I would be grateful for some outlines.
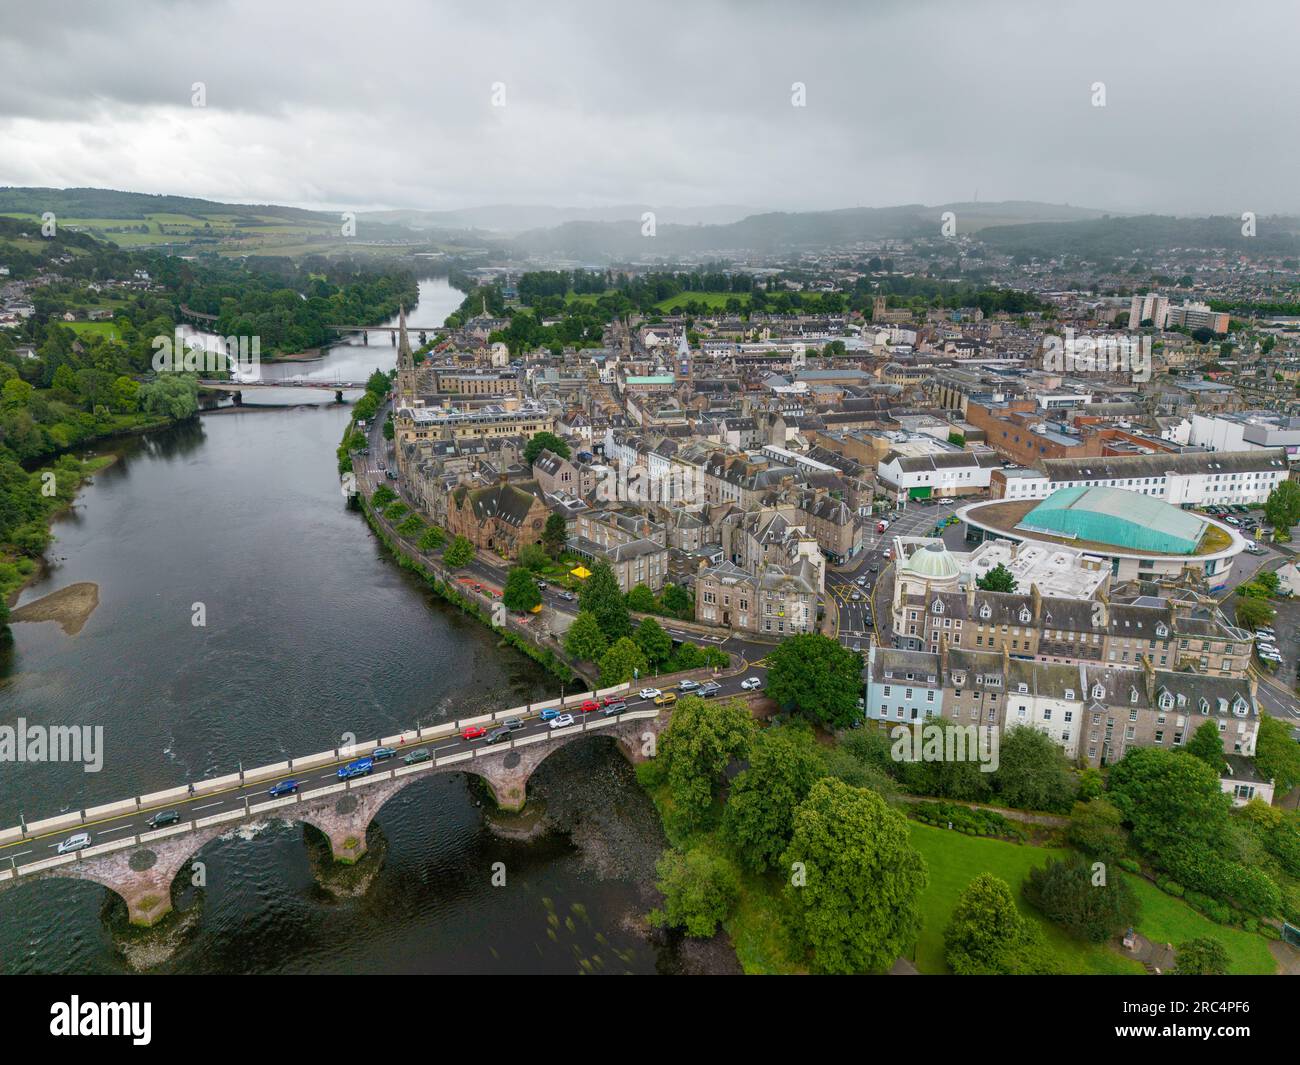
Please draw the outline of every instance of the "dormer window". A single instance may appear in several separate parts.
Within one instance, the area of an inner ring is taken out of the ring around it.
[[[1018,693],[1028,693],[1028,687],[1026,683],[1020,682],[1022,683],[1018,683],[1017,688]]]
[[[1233,709],[1235,714],[1242,717],[1246,716],[1248,712],[1248,705],[1244,699],[1238,698],[1233,705]]]
[[[983,603],[980,608],[979,613],[980,618],[986,620],[990,618],[992,613],[991,609],[987,603]]]
[[[937,599],[933,602],[932,611],[935,615],[943,614],[944,608],[942,601]]]
[[[1205,697],[1201,697],[1198,703],[1198,709],[1201,714],[1205,715],[1209,713],[1209,702]]]
[[[1156,635],[1161,638],[1165,638],[1168,634],[1168,630],[1167,626],[1161,623],[1156,626]]]
[[[1163,709],[1167,710],[1172,708],[1174,704],[1174,699],[1171,693],[1166,691],[1161,693],[1159,700],[1159,706]]]
[[[1022,607],[1019,613],[1019,620],[1023,623],[1028,623],[1033,616],[1027,607]]]
[[[1136,688],[1132,688],[1130,694],[1130,702],[1135,705],[1139,699],[1139,693]]]
[[[1073,701],[1075,698],[1075,693],[1073,689],[1067,688],[1064,694],[1066,701]]]
[[[1092,690],[1092,697],[1096,700],[1100,700],[1104,698],[1105,694],[1105,690],[1103,686],[1099,684],[1095,684]]]

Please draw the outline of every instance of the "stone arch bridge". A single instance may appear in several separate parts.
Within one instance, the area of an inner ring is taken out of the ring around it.
[[[546,757],[561,747],[598,736],[609,736],[631,762],[654,756],[656,739],[670,717],[650,703],[608,717],[597,711],[584,716],[578,708],[585,700],[622,696],[628,685],[616,688],[418,730],[192,785],[59,817],[0,832],[0,861],[8,856],[11,868],[0,870],[0,889],[47,877],[77,878],[101,884],[124,898],[132,924],[151,925],[171,911],[171,884],[178,873],[206,844],[242,824],[274,819],[311,824],[328,838],[335,861],[354,862],[365,853],[367,828],[384,804],[409,785],[437,773],[459,772],[481,777],[502,809],[516,811],[524,808],[528,779]],[[375,762],[371,774],[340,781],[335,769],[382,746],[398,750],[398,757]],[[69,854],[46,857],[58,839],[80,831],[117,838]],[[512,716],[525,725],[493,745],[461,738],[466,727],[493,728]],[[575,724],[555,730],[540,718],[542,710],[574,713]],[[269,798],[267,784],[288,779],[298,782],[297,792]],[[178,812],[179,822],[155,829],[148,818],[162,810]],[[407,762],[401,755],[424,749],[430,753],[425,761]]]

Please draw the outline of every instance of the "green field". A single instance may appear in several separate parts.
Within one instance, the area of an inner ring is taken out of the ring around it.
[[[110,321],[102,321],[98,322],[64,322],[58,323],[80,335],[101,335],[113,340],[120,339],[115,324]]]
[[[702,304],[713,310],[724,310],[728,300],[734,298],[739,300],[742,310],[748,306],[749,296],[745,293],[719,292],[684,292],[659,301],[654,305],[660,310],[670,312],[679,306],[683,307],[692,302]]]
[[[958,833],[910,821],[913,842],[926,859],[931,879],[921,901],[923,925],[914,960],[921,973],[948,973],[943,946],[943,934],[962,889],[979,873],[989,872],[1008,882],[1022,912],[1042,930],[1045,940],[1065,971],[1074,974],[1143,974],[1143,965],[1120,954],[1117,947],[1093,945],[1076,940],[1036,913],[1020,898],[1021,888],[1031,868],[1045,864],[1049,857],[1063,857],[1068,851],[1016,844]],[[1168,895],[1144,879],[1126,873],[1140,904],[1135,930],[1153,942],[1174,944],[1204,935],[1218,939],[1230,954],[1232,974],[1271,974],[1277,968],[1263,936],[1215,924],[1182,901]]]

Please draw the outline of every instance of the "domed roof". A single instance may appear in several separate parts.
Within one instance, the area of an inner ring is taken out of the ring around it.
[[[914,552],[900,568],[907,574],[930,580],[953,580],[960,574],[960,566],[942,543],[931,543]]]

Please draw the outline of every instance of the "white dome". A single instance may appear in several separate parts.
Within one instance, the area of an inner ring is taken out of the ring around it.
[[[926,545],[912,554],[901,568],[904,573],[930,580],[951,580],[957,578],[961,569],[951,554],[941,542]]]

